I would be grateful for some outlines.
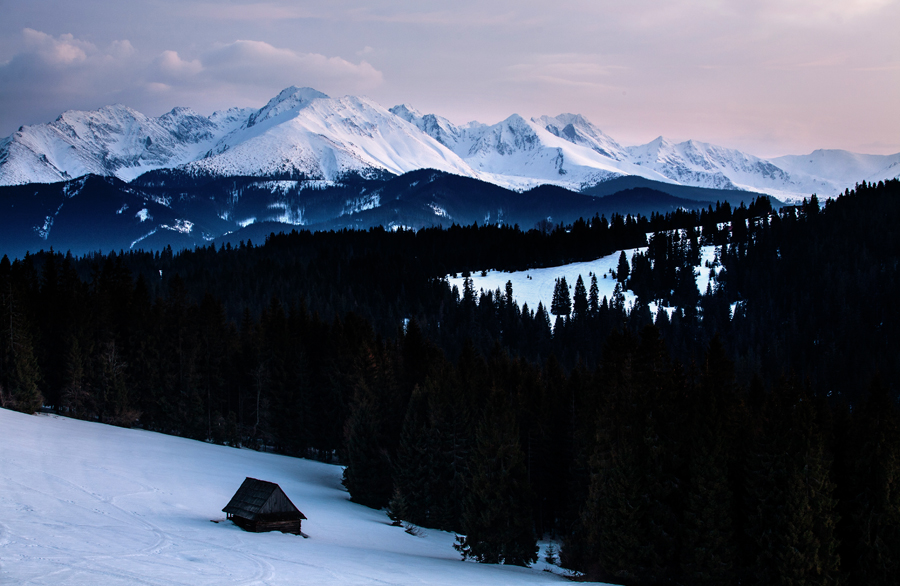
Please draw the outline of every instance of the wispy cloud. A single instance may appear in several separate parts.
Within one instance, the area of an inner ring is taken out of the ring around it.
[[[758,14],[765,19],[792,25],[804,27],[827,25],[840,25],[859,18],[867,17],[878,13],[887,8],[898,4],[897,0],[767,0],[757,5]]]
[[[576,54],[548,54],[534,56],[530,61],[512,65],[506,68],[505,80],[515,82],[554,84],[571,87],[616,88],[610,78],[627,67],[606,63],[604,56]]]
[[[232,43],[221,45],[206,53],[202,59],[204,74],[211,79],[242,84],[277,83],[310,79],[310,84],[328,82],[340,82],[353,91],[362,91],[379,85],[383,80],[382,73],[365,61],[354,63],[339,57],[329,57],[316,53],[304,53],[277,47],[261,41],[239,40]]]
[[[245,22],[254,21],[271,21],[310,18],[320,18],[324,16],[325,12],[312,10],[305,6],[301,6],[296,3],[284,3],[261,2],[257,3],[232,4],[218,3],[203,3],[185,6],[180,10],[184,16],[201,18],[211,20],[228,20]]]

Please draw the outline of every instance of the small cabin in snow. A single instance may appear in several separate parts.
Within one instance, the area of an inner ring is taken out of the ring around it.
[[[301,522],[307,518],[290,500],[277,484],[270,482],[247,477],[223,511],[227,513],[227,518],[243,529],[251,532],[280,531],[284,533],[301,534]]]

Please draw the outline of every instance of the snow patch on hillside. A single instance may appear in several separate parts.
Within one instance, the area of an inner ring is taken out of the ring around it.
[[[565,265],[511,272],[487,270],[484,275],[480,273],[473,273],[471,278],[475,292],[500,290],[504,295],[506,283],[510,281],[513,286],[513,297],[517,304],[527,303],[529,310],[536,311],[540,302],[549,314],[556,280],[564,276],[570,288],[570,297],[573,293],[578,276],[582,277],[586,290],[590,289],[592,274],[597,276],[599,299],[611,299],[617,282],[610,274],[617,268],[620,251],[592,261],[573,263]],[[464,277],[458,275],[446,278],[451,287],[456,286],[462,293],[464,284]],[[635,301],[635,295],[630,291],[625,291],[625,308],[632,307]],[[635,252],[645,252],[646,248],[625,250],[629,262]]]
[[[621,250],[592,261],[580,262],[557,266],[510,272],[491,270],[473,273],[470,277],[474,291],[478,293],[498,290],[505,296],[506,283],[511,282],[513,289],[513,298],[519,306],[526,302],[530,311],[536,311],[539,303],[549,312],[557,279],[565,277],[572,298],[578,276],[582,277],[586,291],[590,290],[592,274],[597,277],[599,299],[612,300],[617,282],[613,275],[617,267]],[[694,271],[699,293],[704,294],[710,284],[715,288],[715,276],[711,277],[710,273],[716,274],[723,269],[718,262],[722,247],[702,246],[700,265]],[[465,280],[460,274],[445,277],[451,287],[457,287],[462,295]],[[636,298],[631,290],[624,292],[625,309],[633,309]],[[646,255],[647,247],[624,250],[629,263],[636,251]],[[661,308],[655,302],[647,305],[654,317]],[[671,315],[675,308],[665,307],[666,311]]]

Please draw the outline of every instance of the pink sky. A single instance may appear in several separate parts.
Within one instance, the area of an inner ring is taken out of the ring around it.
[[[560,2],[508,1],[408,2],[379,0],[363,3],[318,0],[302,2],[209,2],[162,0],[128,3],[106,0],[33,0],[25,2],[0,1],[0,137],[8,135],[21,125],[48,122],[67,109],[91,109],[118,102],[154,116],[179,105],[204,113],[231,106],[260,106],[286,86],[312,86],[330,95],[365,94],[387,107],[406,102],[423,112],[441,114],[460,124],[474,119],[491,124],[516,113],[527,117],[579,112],[623,144],[642,144],[662,135],[677,141],[693,138],[767,157],[830,148],[877,154],[900,153],[900,3],[896,0],[688,0],[612,2],[592,0]]]

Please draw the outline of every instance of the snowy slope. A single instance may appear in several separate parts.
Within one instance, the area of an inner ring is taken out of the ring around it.
[[[511,282],[513,289],[513,298],[518,305],[527,304],[530,311],[536,311],[539,303],[549,312],[555,286],[556,280],[564,277],[570,290],[570,296],[574,294],[574,289],[578,276],[582,277],[587,291],[591,287],[591,275],[596,275],[598,284],[598,299],[612,299],[617,281],[611,275],[617,268],[621,250],[611,254],[592,261],[580,262],[557,266],[510,272],[486,270],[484,275],[478,272],[473,273],[470,278],[474,289],[477,293],[500,290],[502,295],[505,291],[506,283]],[[719,251],[715,246],[701,246],[700,265],[695,268],[695,276],[699,292],[705,293],[710,281],[710,270],[707,265],[712,265]],[[446,276],[450,287],[456,286],[462,292],[464,285],[464,278],[460,276]],[[624,292],[625,307],[631,309],[634,305],[636,298],[631,290]],[[629,264],[635,252],[646,253],[647,247],[624,250]],[[651,313],[655,316],[659,308],[654,302],[649,305]]]
[[[575,144],[588,147],[602,155],[617,161],[627,160],[628,152],[611,137],[607,135],[580,114],[561,114],[555,117],[543,116],[532,121],[540,125],[548,131],[557,136]]]
[[[351,503],[340,484],[341,467],[314,462],[208,444],[175,437],[52,416],[24,415],[0,409],[0,532],[0,584],[127,585],[316,585],[381,584],[410,585],[499,585],[560,584],[566,580],[541,570],[543,562],[533,569],[462,562],[453,547],[454,535],[425,529],[419,537],[392,526],[385,513]],[[302,528],[309,538],[279,533],[250,534],[227,521],[222,510],[246,476],[277,482],[306,517]]]
[[[773,158],[772,162],[791,174],[818,177],[827,177],[830,184],[828,195],[850,188],[862,180],[873,182],[900,177],[900,153],[892,155],[872,155],[858,154],[843,150],[827,150],[819,149],[807,155],[791,155]]]
[[[804,174],[794,175],[767,160],[735,150],[691,140],[676,144],[661,136],[645,145],[627,148],[630,161],[642,167],[655,170],[679,184],[721,189],[739,189],[765,192],[780,198],[790,199],[793,195],[808,196],[813,193],[827,191],[830,185],[828,181]]]
[[[530,311],[536,311],[540,302],[549,313],[556,280],[565,277],[572,296],[578,276],[582,277],[587,291],[590,287],[592,274],[597,276],[598,283],[599,299],[612,299],[616,281],[611,277],[610,272],[616,270],[620,252],[615,253],[592,261],[573,263],[565,265],[510,272],[491,270],[486,271],[484,276],[476,272],[470,277],[475,291],[495,291],[499,289],[503,294],[507,281],[513,284],[513,298],[520,307],[526,303]],[[446,278],[451,287],[456,286],[462,292],[464,279],[460,276]],[[626,307],[633,304],[636,299],[632,291],[624,292]],[[635,251],[646,251],[646,248],[625,250],[629,263]]]
[[[455,152],[461,151],[466,152],[472,140],[469,135],[476,136],[479,130],[487,126],[477,122],[472,122],[467,125],[461,126],[455,125],[445,118],[434,114],[422,114],[411,106],[404,104],[390,108],[390,112],[404,120],[413,124],[423,132]]]
[[[430,114],[424,116],[406,104],[391,109],[392,113],[410,122],[455,152],[485,180],[509,188],[524,189],[543,184],[553,184],[577,190],[617,176],[636,174],[659,181],[670,181],[654,170],[638,168],[622,158],[623,151],[620,146],[580,116],[566,115],[529,120],[515,114],[497,124],[488,126],[474,122],[464,126],[455,126],[445,118]]]
[[[50,124],[23,127],[0,143],[0,184],[48,183],[82,176],[91,173],[99,175],[113,175],[127,181],[151,169],[174,167],[197,158],[214,145],[221,136],[245,121],[252,110],[233,109],[204,117],[186,108],[177,108],[157,118],[150,118],[126,106],[114,105],[90,112],[68,110]]]
[[[409,123],[392,114],[370,99],[355,97],[331,98],[313,89],[292,87],[283,91],[258,112],[250,116],[248,122],[219,141],[208,156],[184,167],[189,170],[200,170],[221,175],[269,175],[279,173],[300,173],[314,179],[333,180],[345,173],[353,171],[365,174],[375,170],[399,174],[421,168],[433,168],[461,175],[473,176],[471,169],[451,151]]]

